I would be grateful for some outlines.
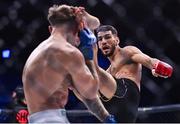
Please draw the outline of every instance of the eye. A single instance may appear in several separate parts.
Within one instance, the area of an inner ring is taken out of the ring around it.
[[[97,40],[100,41],[102,40],[102,37],[98,37]]]
[[[109,39],[113,37],[110,35],[106,35],[105,34],[104,39]]]

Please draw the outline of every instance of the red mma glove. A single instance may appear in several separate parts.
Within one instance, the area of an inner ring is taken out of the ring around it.
[[[152,70],[152,74],[157,77],[159,76],[160,77],[166,78],[171,77],[173,70],[172,66],[164,62],[160,61],[158,62],[157,62]]]

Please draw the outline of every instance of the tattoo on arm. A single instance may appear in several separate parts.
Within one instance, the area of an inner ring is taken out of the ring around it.
[[[80,94],[75,88],[73,91],[75,95],[76,95],[78,99],[82,101],[85,105],[92,113],[93,114],[101,121],[105,120],[105,119],[109,114],[102,103],[98,96],[96,98],[92,99],[87,99],[85,98],[81,95]]]
[[[100,120],[102,121],[105,120],[105,119],[109,114],[102,103],[100,99],[98,97],[94,99],[83,99],[84,104],[85,104],[90,111]]]

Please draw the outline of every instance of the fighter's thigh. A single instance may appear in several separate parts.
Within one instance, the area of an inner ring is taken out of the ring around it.
[[[98,74],[100,82],[100,89],[99,89],[102,94],[108,98],[111,98],[114,94],[116,90],[117,86],[115,79],[107,72],[104,70],[100,68],[100,70]]]

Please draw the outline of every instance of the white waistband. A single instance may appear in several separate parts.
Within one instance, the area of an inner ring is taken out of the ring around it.
[[[51,120],[56,120],[58,123],[58,120],[62,120],[64,117],[64,122],[66,119],[66,110],[64,109],[48,109],[50,110],[46,110],[34,113],[30,115],[29,115],[28,119],[30,123],[37,122],[49,122]]]

